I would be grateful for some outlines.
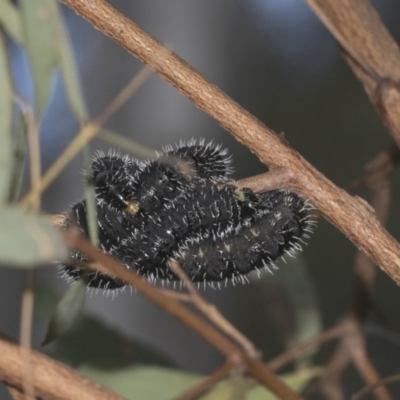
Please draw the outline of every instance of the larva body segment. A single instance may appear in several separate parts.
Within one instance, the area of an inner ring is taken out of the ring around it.
[[[97,155],[92,166],[92,170],[96,194],[99,247],[106,253],[116,258],[128,268],[132,268],[151,281],[157,278],[168,281],[178,280],[169,267],[170,260],[176,260],[194,282],[232,281],[256,269],[266,267],[283,254],[292,252],[306,229],[310,230],[309,212],[311,207],[296,194],[281,190],[258,194],[253,193],[250,189],[238,189],[228,176],[231,171],[231,159],[226,150],[212,144],[191,142],[187,144],[181,143],[177,148],[167,147],[157,160],[144,162],[116,154]],[[85,202],[81,201],[71,208],[66,221],[66,227],[76,223],[84,235],[88,236]],[[88,285],[95,288],[112,289],[124,286],[123,282],[97,272],[89,272]],[[72,281],[82,275],[81,267],[65,266],[66,276]],[[81,253],[72,252],[71,259],[81,261],[89,261]]]

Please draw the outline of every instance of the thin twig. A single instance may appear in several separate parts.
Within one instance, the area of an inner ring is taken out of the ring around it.
[[[293,360],[300,356],[306,351],[310,349],[337,338],[343,333],[343,329],[340,323],[331,328],[326,330],[314,338],[304,342],[298,344],[268,362],[268,366],[274,371],[276,371],[280,369]]]
[[[169,265],[170,269],[175,273],[184,284],[191,296],[192,302],[198,309],[202,311],[207,318],[211,321],[222,331],[233,339],[239,344],[240,344],[250,357],[255,358],[259,357],[259,353],[249,339],[248,339],[229,322],[219,311],[214,305],[206,302],[204,298],[200,295],[187,275],[175,260],[170,260]]]
[[[382,151],[369,161],[365,164],[364,169],[362,175],[352,181],[349,186],[350,189],[354,189],[363,185],[367,187],[372,188],[378,183],[384,179],[394,170],[395,166],[399,163],[400,159],[400,150],[394,142],[388,149]]]
[[[288,145],[286,141],[247,112],[178,57],[103,0],[61,0],[104,33],[119,43],[132,54],[147,64],[192,101],[201,109],[217,120],[220,124],[251,150],[266,164],[271,168],[283,166],[291,170],[296,176],[296,189],[292,189],[305,197],[324,214],[327,219],[338,228],[391,277],[400,285],[400,246],[379,223],[370,207],[363,200],[351,196],[337,187],[313,167]]]
[[[363,378],[367,384],[372,385],[381,380],[381,379],[376,369],[368,358],[366,351],[365,340],[360,323],[359,319],[351,316],[345,320],[344,324],[346,332],[342,339],[353,364],[359,373]],[[394,400],[386,387],[378,387],[374,389],[375,398],[379,400]]]
[[[151,74],[151,70],[145,67],[136,75],[132,79],[103,110],[97,117],[83,126],[75,137],[57,159],[43,175],[39,185],[34,192],[31,190],[22,198],[19,204],[22,207],[27,207],[34,199],[36,193],[42,193],[53,181],[65,167],[78,153],[88,141],[92,139],[104,124],[117,110],[123,106],[126,102],[147,80]]]
[[[108,389],[79,374],[68,367],[35,350],[31,349],[35,392],[38,397],[48,400],[69,400],[73,399],[96,400],[125,400],[122,396],[117,395]],[[22,366],[24,362],[21,356],[20,346],[11,339],[0,333],[0,380],[11,386],[16,388],[21,391],[23,390]]]
[[[352,394],[351,400],[359,400],[361,399],[379,386],[386,385],[390,383],[399,382],[400,380],[400,374],[397,374],[392,376],[384,378],[377,382],[371,385],[368,385],[353,395]]]
[[[227,356],[238,360],[247,366],[249,374],[274,393],[279,396],[287,400],[298,400],[301,398],[290,389],[260,361],[252,358],[210,325],[195,315],[181,304],[165,295],[153,285],[145,281],[134,271],[127,269],[112,258],[91,245],[88,241],[83,238],[78,230],[72,229],[63,233],[64,239],[69,246],[76,249],[96,262],[89,264],[92,268],[101,272],[114,276],[132,286],[140,293],[165,310],[201,336],[212,345]]]
[[[180,395],[174,398],[174,400],[193,400],[197,398],[205,393],[218,383],[228,376],[231,372],[233,368],[238,365],[234,361],[229,360],[219,368],[213,373],[203,380],[198,384],[192,387]]]
[[[35,396],[33,381],[31,350],[32,323],[33,317],[34,295],[33,287],[34,283],[34,269],[30,269],[27,273],[22,296],[20,330],[21,353],[23,361],[23,384],[26,400],[33,400]],[[30,161],[31,187],[32,187],[33,199],[31,205],[31,209],[36,212],[40,211],[41,199],[41,194],[38,189],[40,185],[41,173],[41,157],[39,135],[39,125],[31,106],[22,96],[16,95],[16,100],[20,106],[28,129],[28,138]]]
[[[34,294],[33,289],[34,271],[30,270],[27,274],[25,286],[23,290],[20,321],[20,331],[21,353],[23,373],[23,386],[26,397],[26,400],[33,400],[35,397],[33,378],[33,370],[31,354],[31,347],[32,325],[33,316]]]
[[[340,385],[341,376],[343,372],[349,363],[349,357],[347,349],[343,342],[344,341],[340,341],[333,355],[330,360],[326,366],[325,371],[320,382],[321,390],[329,400],[343,400],[345,399],[343,391]]]
[[[307,0],[307,2],[319,18],[340,44],[344,52],[344,58],[363,85],[371,101],[399,147],[400,146],[400,49],[396,42],[382,22],[378,14],[369,1],[337,0]]]
[[[13,400],[25,400],[26,397],[24,392],[14,387],[6,385],[8,391]],[[35,398],[36,400],[38,399],[36,398]]]

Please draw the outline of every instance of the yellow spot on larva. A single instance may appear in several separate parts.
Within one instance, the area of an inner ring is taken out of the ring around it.
[[[245,196],[243,192],[243,191],[238,188],[236,188],[233,193],[234,197],[238,200],[240,201],[244,201],[245,200]]]
[[[139,211],[139,207],[134,201],[130,200],[128,203],[127,208],[126,206],[125,211],[133,215],[134,215]]]

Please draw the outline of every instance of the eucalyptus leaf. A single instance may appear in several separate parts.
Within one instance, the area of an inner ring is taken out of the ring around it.
[[[35,300],[34,303],[34,314],[38,319],[41,323],[48,325],[55,311],[58,302],[60,297],[54,289],[48,285],[40,283],[40,284],[35,283],[34,290],[34,296]]]
[[[183,371],[158,367],[136,366],[110,371],[84,365],[78,370],[83,374],[109,388],[130,400],[161,400],[172,399],[202,381],[206,377],[196,374],[188,373]],[[250,385],[240,378],[234,378],[221,382],[200,398],[202,400],[238,400],[242,398],[248,400],[278,400],[277,397],[261,385]],[[320,369],[303,369],[298,372],[284,375],[280,377],[284,382],[296,392],[300,392],[307,385],[309,381],[320,373]]]
[[[13,90],[10,69],[9,71],[8,57],[3,34],[0,29],[0,111],[0,192],[0,202],[4,202],[8,199],[11,170],[11,139],[13,111]]]
[[[233,378],[226,380],[215,386],[211,390],[201,397],[202,400],[246,400],[248,397],[248,393],[250,389],[250,386],[243,377],[233,377]]]
[[[14,41],[20,45],[25,45],[25,33],[23,27],[21,14],[19,9],[12,3],[8,0],[0,0],[0,24],[6,32]]]
[[[173,366],[171,360],[159,350],[134,339],[128,338],[116,329],[93,317],[83,314],[78,319],[76,323],[73,327],[55,341],[53,347],[47,351],[52,357],[76,366],[85,365],[106,370],[111,370],[137,364],[152,364],[166,366]]]
[[[68,253],[59,233],[44,217],[25,213],[19,210],[9,207],[0,207],[0,265],[30,268],[44,263],[66,258]]]
[[[46,336],[46,337],[42,345],[45,345],[51,342],[69,330],[77,320],[81,313],[84,304],[86,289],[86,280],[82,278],[72,284],[72,285],[62,297],[56,307],[55,312],[50,322]]]
[[[136,366],[112,371],[100,369],[88,366],[84,366],[78,370],[90,378],[113,390],[117,393],[130,400],[167,400],[175,397],[182,392],[187,390],[198,383],[204,378],[200,375],[188,373],[177,370],[158,367]]]
[[[288,260],[288,265],[282,266],[279,277],[285,289],[290,303],[295,325],[295,330],[291,336],[287,338],[287,345],[290,347],[296,344],[310,339],[317,336],[322,331],[322,318],[319,310],[318,303],[313,283],[308,273],[304,258],[297,256],[296,259]],[[312,364],[311,358],[318,349],[313,349],[304,353],[297,361],[300,363]]]
[[[55,48],[57,44],[54,38],[53,20],[55,17],[52,5],[52,0],[20,0],[20,4],[22,12],[23,22],[25,29],[26,45],[35,91],[35,107],[38,118],[42,116],[49,99],[52,83],[52,73],[56,64]]]
[[[79,79],[73,54],[65,25],[63,23],[62,17],[59,4],[54,0],[52,0],[49,5],[53,11],[53,25],[56,41],[57,43],[55,55],[60,68],[65,89],[68,101],[73,112],[79,123],[83,125],[88,118],[85,103],[82,94],[81,88],[79,84]]]
[[[24,118],[23,117],[22,113],[19,113],[17,120],[15,136],[13,142],[12,149],[11,172],[10,186],[8,200],[11,203],[15,203],[18,199],[23,177],[23,175],[27,150],[27,126]]]

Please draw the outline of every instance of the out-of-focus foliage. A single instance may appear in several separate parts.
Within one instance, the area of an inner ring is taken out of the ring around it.
[[[79,370],[86,375],[96,381],[100,382],[128,399],[133,400],[137,399],[146,400],[162,400],[171,399],[202,381],[205,377],[176,370],[158,367],[136,366],[118,370],[107,371],[87,366],[83,366]],[[253,385],[241,378],[237,377],[222,382],[214,387],[206,394],[200,397],[203,400],[277,400],[277,397],[263,387],[258,385]],[[295,373],[282,376],[282,379],[294,390],[298,392],[302,390],[309,381],[319,373],[319,370],[306,369]]]
[[[61,260],[67,258],[67,251],[59,233],[44,217],[24,213],[10,207],[2,207],[0,210],[0,264],[9,266],[29,268],[56,260]]]
[[[11,140],[12,122],[13,100],[13,90],[11,77],[8,60],[7,51],[5,45],[4,36],[0,29],[0,111],[0,201],[5,202],[8,197],[10,183],[11,169]]]

